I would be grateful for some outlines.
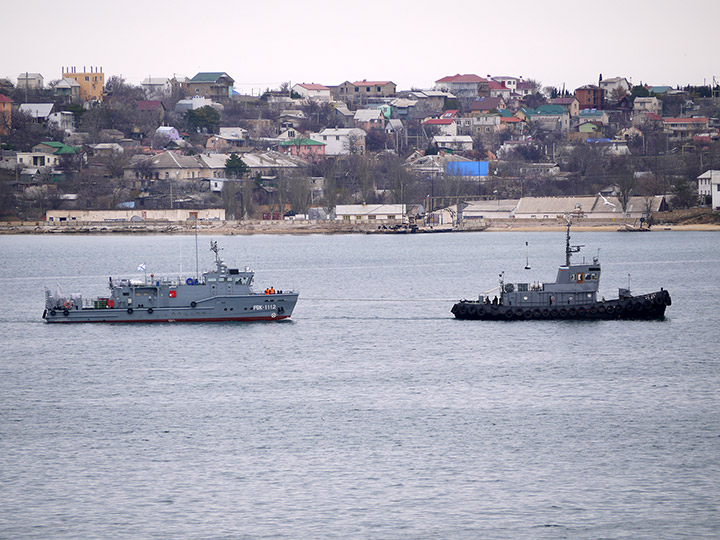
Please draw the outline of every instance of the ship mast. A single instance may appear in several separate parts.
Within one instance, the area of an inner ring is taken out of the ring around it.
[[[571,218],[566,217],[567,224],[566,235],[566,261],[565,266],[569,267],[571,263],[571,259],[572,253],[576,253],[580,251],[580,250],[583,245],[579,245],[573,246],[570,245],[570,236]]]

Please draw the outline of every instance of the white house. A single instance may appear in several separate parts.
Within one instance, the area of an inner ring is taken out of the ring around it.
[[[336,220],[355,222],[394,221],[402,221],[406,212],[406,205],[402,204],[360,204],[356,205],[337,205],[335,209]]]
[[[702,200],[707,196],[711,196],[712,203],[712,208],[716,210],[720,210],[720,170],[709,170],[698,177],[698,194]]]
[[[332,100],[332,94],[330,88],[320,84],[310,83],[301,83],[293,85],[292,90],[304,99],[309,100],[324,101],[328,102]]]
[[[35,120],[43,123],[47,122],[49,116],[54,110],[54,103],[24,103],[19,106],[18,110],[23,113],[31,116]]]
[[[440,135],[433,137],[432,142],[441,148],[445,148],[460,151],[468,151],[472,150],[473,144],[473,140],[471,136],[465,135],[451,136],[443,135]]]
[[[365,151],[365,133],[362,129],[356,128],[327,128],[318,133],[312,133],[309,137],[313,140],[325,143],[325,156],[347,155],[351,154],[364,155]]]
[[[40,73],[36,73],[24,72],[19,75],[17,79],[17,88],[22,89],[42,89],[44,86],[44,78]]]
[[[611,93],[616,90],[622,91],[626,94],[630,93],[631,86],[629,82],[626,78],[622,77],[611,77],[613,78],[604,79],[599,82],[599,87],[604,89],[606,97],[610,97]]]
[[[169,78],[158,78],[148,77],[142,81],[141,85],[147,98],[159,98],[170,95],[172,91],[172,86]]]
[[[75,128],[74,116],[73,112],[65,111],[51,113],[48,117],[48,122],[56,126],[56,128],[69,133],[73,132]]]
[[[170,140],[176,141],[183,140],[176,128],[171,126],[161,126],[156,129],[156,135],[163,136],[167,137]]]

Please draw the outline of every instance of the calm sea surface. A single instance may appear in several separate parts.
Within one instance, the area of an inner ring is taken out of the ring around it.
[[[109,277],[136,276],[139,262],[160,277],[195,273],[195,239],[175,236],[0,237],[0,539],[77,539],[137,538],[186,539],[712,539],[720,538],[720,234],[664,231],[649,234],[573,233],[588,259],[599,252],[604,271],[600,293],[610,298],[629,282],[637,294],[666,287],[674,298],[665,321],[545,321],[511,322],[456,321],[449,312],[454,300],[472,297],[495,286],[501,270],[509,281],[552,280],[564,256],[564,234],[511,232],[393,236],[234,236],[218,238],[228,265],[255,269],[257,288],[300,289],[301,296],[291,321],[275,323],[116,325],[48,325],[41,320],[45,286],[88,295],[103,295]],[[212,265],[207,236],[200,238],[200,270]],[[529,242],[531,271],[525,271],[525,240]]]

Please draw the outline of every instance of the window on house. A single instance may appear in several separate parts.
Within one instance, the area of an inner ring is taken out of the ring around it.
[[[377,88],[377,92],[381,92],[381,88],[379,85]]]
[[[340,140],[340,136],[338,136],[340,135],[336,136],[336,141],[339,141]]]
[[[370,92],[370,87],[366,87],[366,92]]]
[[[357,87],[354,88],[355,92],[359,92],[359,88]]]
[[[323,136],[323,141],[327,141],[327,136]]]
[[[168,179],[169,177],[169,172],[166,171],[165,174],[165,179]]]
[[[85,79],[85,81],[88,81],[88,83],[90,79],[89,76],[86,76]]]

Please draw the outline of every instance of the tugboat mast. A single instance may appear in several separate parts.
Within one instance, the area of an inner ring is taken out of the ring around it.
[[[580,251],[580,250],[583,245],[571,246],[570,243],[570,236],[571,218],[566,217],[567,224],[566,235],[566,261],[565,266],[569,267],[571,263],[571,259],[572,253],[576,253]]]

